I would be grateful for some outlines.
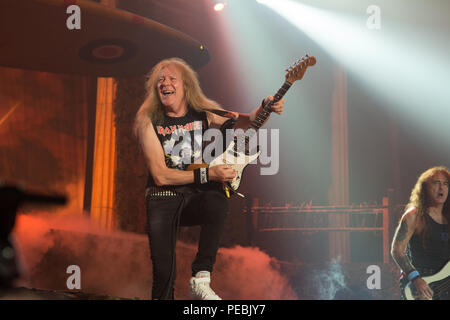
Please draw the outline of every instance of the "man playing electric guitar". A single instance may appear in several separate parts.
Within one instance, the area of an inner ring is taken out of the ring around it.
[[[147,226],[153,270],[152,299],[174,299],[174,286],[176,270],[175,257],[177,234],[180,225],[201,225],[200,237],[197,254],[192,264],[192,277],[190,281],[192,299],[217,300],[221,299],[210,287],[210,274],[213,269],[228,209],[227,198],[221,189],[215,189],[214,184],[232,181],[236,174],[235,170],[227,164],[219,165],[209,168],[201,168],[191,171],[185,170],[189,164],[199,160],[202,156],[203,134],[210,125],[221,125],[228,119],[207,111],[213,109],[223,110],[217,103],[207,98],[202,92],[195,71],[181,59],[174,58],[161,61],[151,71],[146,84],[147,96],[136,116],[135,131],[141,144],[149,172],[146,194],[147,214]],[[257,108],[248,115],[239,114],[236,126],[246,128],[256,117],[261,108]],[[280,99],[271,105],[271,111],[281,114],[283,110],[284,99]],[[274,98],[267,97],[266,102]]]
[[[403,273],[400,282],[403,299],[440,300],[450,300],[450,277],[449,266],[450,254],[449,237],[450,203],[448,198],[450,175],[449,169],[443,167],[433,167],[421,174],[412,190],[409,202],[399,224],[393,239],[391,250],[391,255]]]

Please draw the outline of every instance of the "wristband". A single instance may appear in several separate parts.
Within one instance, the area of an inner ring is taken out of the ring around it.
[[[407,277],[409,281],[411,281],[417,277],[421,276],[420,275],[418,271],[416,270],[414,270],[410,272]]]
[[[194,183],[199,184],[204,184],[209,182],[209,169],[207,168],[199,168],[194,170]]]

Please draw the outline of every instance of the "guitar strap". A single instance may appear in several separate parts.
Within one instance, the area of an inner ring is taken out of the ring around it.
[[[220,116],[229,118],[234,120],[235,121],[237,120],[239,116],[237,116],[232,112],[227,110],[221,109],[204,109],[204,111],[206,111],[214,113]],[[263,99],[261,103],[261,107],[263,107],[265,103],[265,99]]]
[[[239,116],[238,114],[236,117],[235,113],[230,112],[232,111],[217,109],[206,109],[204,110],[218,115],[223,117],[230,118],[227,120],[221,125],[220,130],[224,133],[226,129],[230,129],[230,128],[234,127],[235,124]]]
[[[238,116],[237,116],[233,113],[231,111],[219,109],[204,109],[204,111],[207,111],[218,115],[224,117],[232,119],[237,120]]]

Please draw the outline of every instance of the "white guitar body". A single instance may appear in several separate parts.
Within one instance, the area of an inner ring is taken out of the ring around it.
[[[241,181],[243,171],[246,166],[258,158],[261,152],[259,149],[255,154],[248,155],[242,150],[235,151],[235,141],[232,141],[224,152],[210,163],[209,167],[226,164],[231,166],[237,172],[236,176],[230,184],[234,191],[238,189]]]
[[[432,289],[435,293],[435,295],[437,294],[436,290],[433,289],[433,283],[439,281],[440,281],[450,276],[450,260],[440,271],[430,276],[424,277],[422,279],[427,282],[427,283]],[[417,298],[413,295],[412,288],[413,285],[410,281],[406,286],[404,290],[405,298],[408,300],[414,300]],[[450,278],[448,279],[450,282]]]

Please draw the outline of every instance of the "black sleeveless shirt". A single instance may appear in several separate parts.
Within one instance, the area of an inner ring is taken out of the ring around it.
[[[183,117],[172,117],[165,115],[163,123],[153,124],[156,134],[163,148],[166,166],[173,169],[184,170],[192,163],[202,163],[202,156],[204,147],[203,134],[208,128],[208,122],[205,112],[198,112],[188,106],[188,111]],[[181,186],[170,186],[158,187],[164,189],[185,191],[191,188],[199,189],[197,185],[191,184]],[[148,176],[147,187],[156,187],[153,177],[150,173]]]
[[[428,226],[428,231],[424,239],[422,235],[414,234],[409,241],[408,248],[410,258],[413,265],[420,271],[420,269],[430,269],[437,273],[450,259],[450,249],[448,229],[446,224],[440,224],[435,221],[427,214],[425,214],[425,219]]]

